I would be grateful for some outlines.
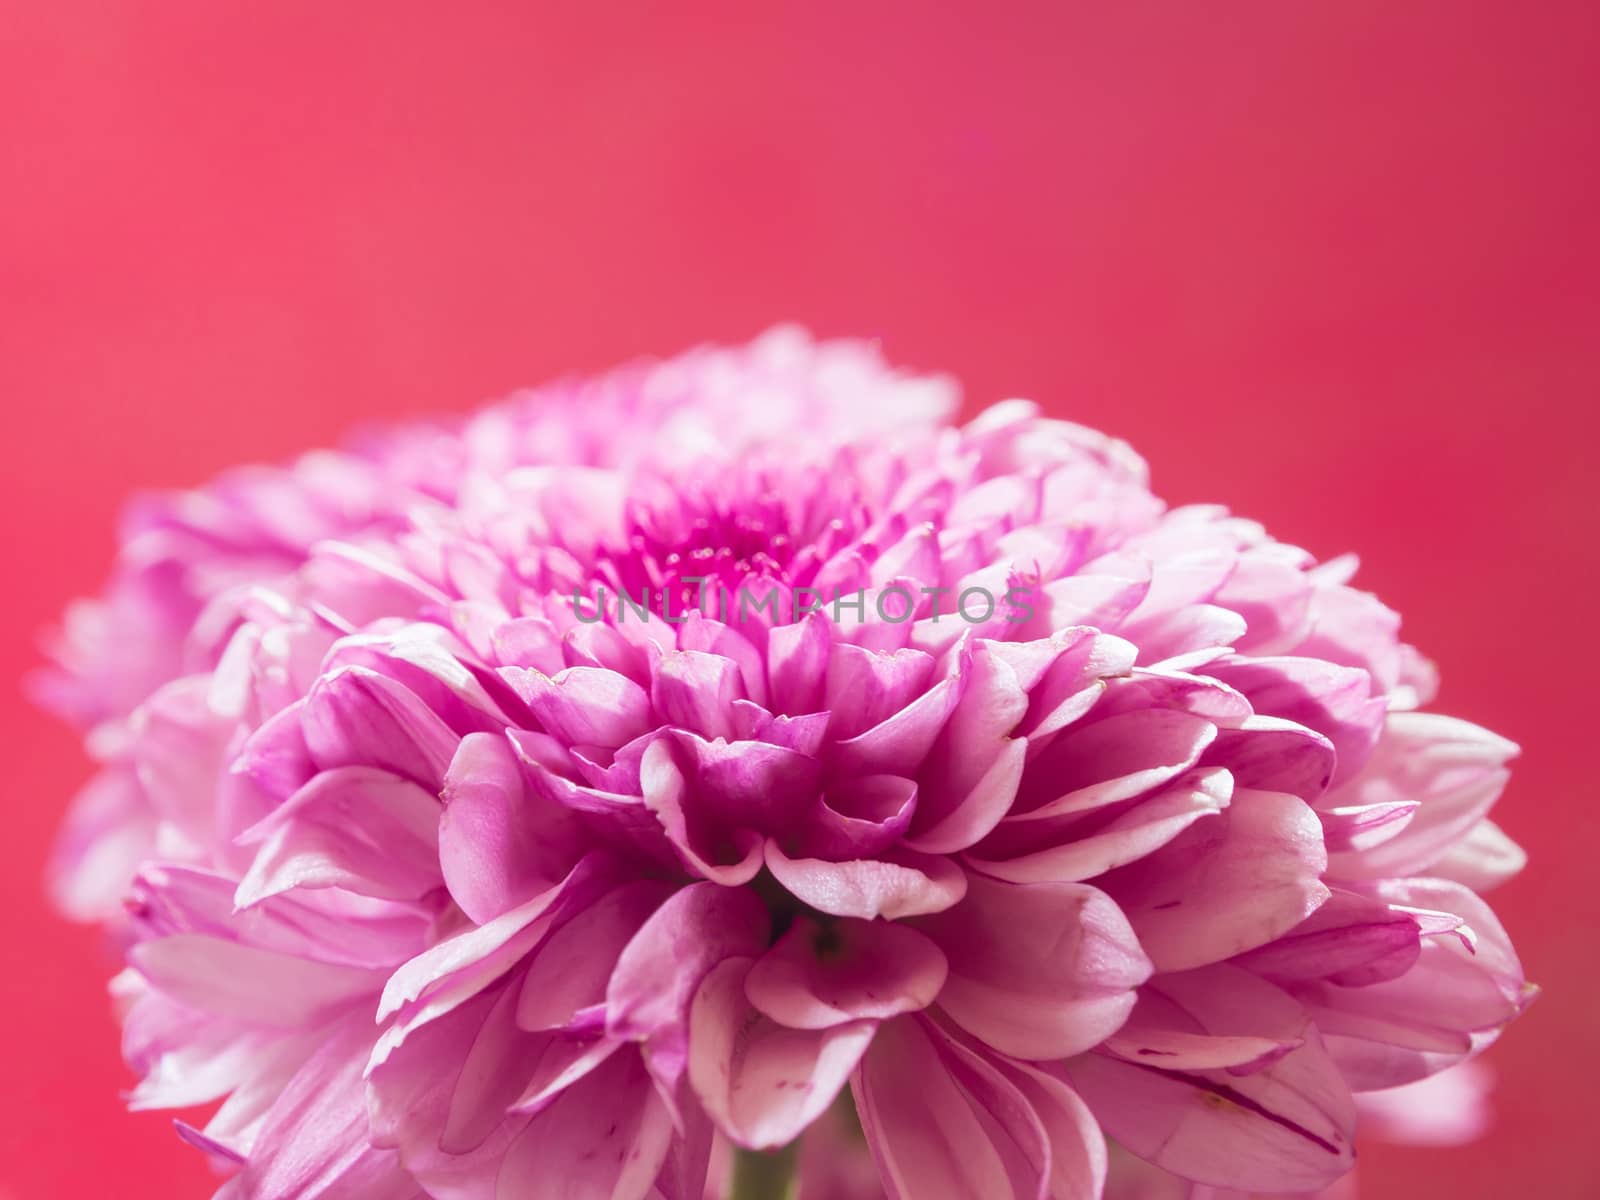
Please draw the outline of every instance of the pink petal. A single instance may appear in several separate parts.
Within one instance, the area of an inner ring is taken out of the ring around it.
[[[1342,667],[1317,659],[1297,657],[1234,658],[1210,664],[1205,671],[1246,695],[1258,715],[1280,718],[1310,728],[1328,739],[1337,754],[1332,786],[1354,777],[1371,752],[1383,728],[1386,706],[1382,697],[1371,695],[1371,678],[1363,669]]]
[[[1407,1084],[1449,1066],[1486,1044],[1530,1003],[1537,991],[1525,983],[1522,967],[1502,927],[1486,904],[1464,887],[1441,880],[1409,880],[1383,885],[1382,898],[1428,911],[1453,913],[1464,922],[1471,935],[1465,939],[1453,930],[1424,938],[1419,958],[1403,976],[1357,988],[1318,983],[1297,989],[1346,1076],[1359,1091]]]
[[[1190,673],[1169,662],[1158,666],[1131,669],[1122,677],[1108,681],[1104,698],[1097,707],[1097,717],[1151,709],[1179,711],[1204,718],[1220,728],[1232,728],[1253,714],[1249,701],[1238,692],[1219,680],[1203,675]]]
[[[734,702],[745,697],[739,669],[730,659],[719,655],[683,650],[664,654],[654,668],[651,695],[657,716],[664,724],[689,730],[707,739],[732,739],[735,735],[730,710]]]
[[[996,860],[981,856],[988,843],[964,859],[973,870],[1010,882],[1084,881],[1136,860],[1165,845],[1196,822],[1225,810],[1230,800],[1233,781],[1227,771],[1200,769],[1185,775],[1171,785],[1131,807],[1098,830],[1059,845]],[[1047,823],[1036,811],[1003,821],[992,841],[1001,846],[1019,843]],[[1070,826],[1061,836],[1072,837]]]
[[[441,626],[415,623],[392,632],[351,636],[340,640],[321,665],[323,674],[347,665],[368,667],[405,685],[458,733],[501,729],[509,720],[470,666],[461,660],[464,649]]]
[[[1014,670],[988,641],[973,642],[960,670],[961,696],[920,778],[919,801],[908,844],[927,853],[947,853],[970,846],[990,831],[1011,807],[1021,777],[1027,742],[1009,735],[1027,713],[1029,701]]]
[[[1158,976],[1141,991],[1140,1000],[1128,1022],[1103,1044],[1105,1052],[1131,1063],[1177,1072],[1225,1069],[1235,1075],[1253,1073],[1307,1043],[1310,1020],[1307,1013],[1288,993],[1235,966],[1219,964],[1197,970]]]
[[[347,667],[320,678],[310,692],[302,722],[306,744],[317,765],[324,770],[340,766],[371,765],[399,774],[437,792],[460,738],[407,687],[388,677],[362,667]]]
[[[506,972],[549,933],[551,928],[613,889],[619,874],[616,864],[607,856],[594,854],[579,862],[563,882],[481,926],[474,926],[441,941],[397,968],[384,987],[378,1010],[380,1022],[406,1009],[406,1018],[385,1033],[373,1058],[378,1062],[412,1030],[439,1018],[473,997]]]
[[[642,1042],[652,1074],[674,1087],[686,1066],[688,1050],[686,1021],[691,1001],[705,975],[726,957],[758,955],[767,945],[771,920],[764,905],[750,890],[700,882],[679,890],[650,917],[621,953],[606,992],[607,1031],[612,1037]]]
[[[764,1150],[788,1144],[830,1105],[874,1035],[875,1022],[866,1019],[818,1029],[789,1029],[757,1013],[745,996],[745,980],[753,959],[735,958],[724,960],[704,978],[691,1008],[689,1080],[716,1125],[737,1144]]]
[[[788,715],[796,715],[818,711],[822,708],[827,670],[833,639],[832,624],[819,613],[812,613],[797,623],[775,626],[767,636],[767,655],[770,707],[773,712]],[[762,594],[753,590],[752,595],[762,599]],[[780,612],[784,599],[779,597]]]
[[[1150,589],[1148,563],[1144,565],[1145,574],[1122,576],[1109,574],[1083,573],[1049,583],[1043,590],[1043,611],[1050,627],[1057,629],[1076,626],[1092,627],[1098,630],[1116,631],[1124,620],[1140,606]],[[1128,563],[1126,569],[1137,570],[1136,564]]]
[[[968,889],[965,873],[947,858],[906,851],[890,852],[876,859],[833,862],[807,858],[791,859],[771,840],[765,846],[765,865],[791,894],[820,912],[842,917],[900,919],[910,916],[941,911],[958,902]]]
[[[828,670],[825,704],[830,714],[829,733],[836,741],[851,738],[884,721],[921,695],[929,682],[933,668],[933,657],[914,648],[884,652],[872,651],[847,643],[838,643],[833,648]]]
[[[1431,875],[1460,883],[1479,893],[1486,892],[1516,876],[1526,864],[1527,854],[1491,821],[1485,819],[1477,824],[1440,859],[1430,869]]]
[[[498,1177],[494,1200],[538,1200],[577,1197],[596,1200],[645,1200],[665,1162],[672,1138],[672,1120],[635,1055],[617,1055],[536,1115],[506,1152]]]
[[[1362,986],[1397,977],[1410,968],[1421,951],[1421,930],[1417,919],[1379,900],[1336,889],[1328,902],[1299,925],[1278,938],[1237,958],[1237,963],[1266,978],[1282,984],[1324,979],[1345,986]]]
[[[1137,658],[1137,648],[1125,640],[1090,629],[1078,627],[1055,632],[1045,643],[1054,646],[1056,654],[1037,683],[1022,679],[1029,692],[1029,710],[1016,732],[1036,742],[1076,722],[1096,705],[1107,688],[1106,679],[1127,675]]]
[[[140,706],[130,719],[133,768],[146,802],[173,828],[201,845],[210,844],[215,823],[215,786],[223,768],[233,722],[217,715],[208,704],[208,677],[197,674],[166,684]]]
[[[1338,861],[1333,856],[1347,852],[1368,850],[1396,836],[1408,825],[1420,807],[1418,801],[1390,801],[1319,809],[1319,816],[1323,824],[1325,844],[1329,852],[1331,865]]]
[[[125,770],[105,770],[94,776],[75,798],[57,838],[48,873],[52,899],[65,914],[77,921],[101,920],[116,911],[141,863],[148,857],[156,836],[157,814],[150,810],[133,774]]]
[[[156,988],[191,1007],[262,1026],[291,1030],[312,1023],[378,990],[383,974],[370,969],[321,962],[201,934],[178,934],[135,945],[128,950],[128,962]]]
[[[1193,767],[1218,734],[1211,721],[1182,711],[1162,709],[1140,709],[1073,726],[1064,731],[1031,759],[1018,810],[1007,821],[1054,821],[1130,799],[1164,785]]]
[[[1245,1191],[1295,1192],[1321,1189],[1343,1176],[1353,1163],[1354,1104],[1334,1062],[1312,1034],[1308,1042],[1260,1071],[1243,1075],[1206,1071],[1169,1072],[1096,1054],[1084,1055],[1067,1064],[1070,1078],[1107,1133],[1133,1153],[1187,1180]]]
[[[1311,728],[1277,717],[1252,715],[1231,728],[1221,729],[1204,762],[1229,769],[1238,787],[1294,794],[1312,804],[1323,798],[1336,769],[1337,751],[1331,740]]]
[[[1160,971],[1182,970],[1228,958],[1279,937],[1317,909],[1330,894],[1319,878],[1327,865],[1316,814],[1301,800],[1291,795],[1239,789],[1226,813],[1197,824],[1162,849],[1098,881],[1120,902],[1149,957]]]
[[[746,884],[760,871],[763,835],[743,823],[731,823],[722,812],[699,800],[670,735],[653,741],[646,750],[641,765],[641,783],[645,805],[656,817],[682,862],[694,873],[728,888]]]
[[[927,1007],[937,996],[948,974],[944,954],[924,935],[904,924],[840,919],[824,924],[803,916],[797,917],[787,933],[755,963],[745,981],[746,995],[757,1010],[782,1025],[797,1029],[823,1029],[861,1018],[881,1019]]]
[[[566,1026],[580,1010],[604,1002],[609,981],[623,951],[673,890],[670,884],[650,879],[623,883],[574,914],[530,954],[515,1013],[517,1024],[525,1030],[550,1030]]]
[[[437,1131],[439,1149],[449,1154],[466,1154],[480,1147],[506,1118],[507,1111],[526,1085],[531,1062],[546,1037],[520,1029],[516,1017],[520,989],[512,982],[498,989],[494,1004],[483,1017],[477,1032],[463,1052],[447,1061],[459,1062],[442,1130]]]
[[[476,732],[463,739],[447,771],[443,789],[445,806],[438,828],[438,866],[454,900],[474,922],[482,924],[535,896],[563,878],[578,856],[579,834],[576,820],[560,808],[525,793],[522,770],[511,747],[503,737]]]
[[[810,817],[797,834],[783,838],[792,853],[831,859],[870,858],[897,844],[910,824],[916,808],[917,788],[914,781],[893,775],[851,775],[818,797]]]
[[[1150,975],[1150,965],[1119,908],[1103,893],[1086,885],[1069,883],[1010,884],[971,874],[965,901],[950,910],[915,922],[945,951],[951,973],[939,998],[940,1007],[969,1032],[1000,1051],[1021,1059],[1040,1060],[1067,1057],[1096,1045],[1123,1023],[1135,1002],[1134,989]]]
[[[444,1017],[419,1028],[399,1048],[380,1061],[370,1063],[366,1072],[371,1144],[395,1150],[421,1186],[442,1195],[453,1194],[442,1184],[462,1168],[483,1156],[503,1154],[510,1131],[504,1123],[507,1094],[518,1073],[527,1074],[529,1051],[543,1035],[518,1034],[511,1018],[516,988],[499,982],[466,1001]],[[461,1065],[454,1071],[440,1071],[441,1061]],[[521,1053],[500,1056],[495,1051],[513,1047]],[[481,1138],[475,1153],[465,1148]],[[448,1141],[453,1149],[441,1150],[441,1141]],[[480,1123],[486,1128],[469,1130],[469,1126]]]
[[[353,766],[325,770],[241,839],[259,844],[250,867],[237,892],[236,903],[242,908],[291,889],[338,887],[364,896],[415,901],[439,886],[439,798],[410,781],[375,767]]]
[[[363,1048],[371,1036],[366,1022],[357,1016],[337,1026],[325,1044],[309,1058],[272,1107],[254,1144],[247,1167],[218,1192],[218,1200],[420,1200],[422,1193],[391,1152],[371,1146],[362,1076]]]
[[[309,699],[301,699],[268,718],[247,738],[232,762],[232,771],[246,775],[267,795],[285,800],[315,775],[317,768],[306,740],[305,715],[309,708]]]
[[[648,693],[626,676],[613,671],[587,667],[569,667],[552,676],[516,668],[502,668],[501,673],[529,706],[545,730],[570,745],[617,748],[645,732],[651,727],[651,708]]]
[[[792,827],[808,816],[821,789],[821,766],[813,757],[783,746],[760,741],[710,742],[690,734],[679,734],[671,739],[679,748],[678,759],[690,781],[689,801],[709,822],[727,829],[753,829],[770,832]]]
[[[1336,796],[1341,805],[1406,802],[1419,804],[1415,817],[1396,836],[1374,846],[1339,854],[1330,860],[1330,870],[1342,879],[1364,879],[1424,873],[1481,822],[1502,791],[1509,774],[1504,764],[1517,752],[1516,746],[1470,723],[1434,714],[1407,712],[1390,715],[1381,740],[1362,774]]]
[[[958,1047],[948,1035],[922,1018],[903,1017],[881,1026],[852,1081],[857,1111],[890,1200],[1046,1200],[1052,1175],[1050,1134],[1022,1090],[979,1056]]]
[[[833,748],[835,762],[841,771],[862,774],[878,773],[915,775],[932,749],[961,696],[957,678],[947,678],[940,681],[903,708],[863,732],[836,744]]]
[[[1105,1139],[1090,1110],[1061,1075],[1059,1067],[1045,1067],[996,1056],[993,1063],[1027,1101],[1044,1127],[1050,1147],[1049,1197],[1053,1200],[1099,1200],[1106,1181],[1107,1159]]]

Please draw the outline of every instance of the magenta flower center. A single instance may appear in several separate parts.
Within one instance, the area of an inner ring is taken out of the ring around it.
[[[659,505],[642,499],[629,505],[626,545],[602,547],[594,565],[595,582],[638,600],[648,593],[651,610],[659,612],[663,590],[671,613],[682,612],[706,597],[707,612],[716,612],[719,596],[735,607],[740,587],[749,588],[757,602],[773,587],[788,589],[809,586],[834,552],[856,539],[867,525],[870,513],[847,484],[834,493],[816,489],[814,480],[786,481],[764,471],[751,476],[746,493],[732,498],[723,490],[694,489]],[[791,609],[786,598],[778,608],[781,621]]]

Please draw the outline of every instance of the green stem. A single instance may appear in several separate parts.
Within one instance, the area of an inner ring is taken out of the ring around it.
[[[798,1140],[777,1151],[766,1152],[736,1149],[726,1200],[794,1200],[797,1195],[797,1178]]]

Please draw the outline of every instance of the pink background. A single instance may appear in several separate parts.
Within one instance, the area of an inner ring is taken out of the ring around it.
[[[1368,1197],[1573,1198],[1598,1195],[1592,1092],[1597,1051],[1592,679],[1597,546],[1592,460],[1600,379],[1600,9],[1589,2],[1284,2],[989,6],[778,3],[608,5],[36,2],[0,4],[0,379],[4,443],[0,679],[13,680],[34,662],[33,632],[105,570],[118,500],[137,485],[194,483],[235,460],[282,457],[366,419],[469,406],[525,382],[709,338],[744,339],[778,318],[881,338],[894,359],[958,372],[974,406],[1017,392],[1134,440],[1172,500],[1222,500],[1322,555],[1360,548],[1365,582],[1408,615],[1408,633],[1446,667],[1442,706],[1518,738],[1526,756],[1500,813],[1535,863],[1498,901],[1545,996],[1495,1053],[1503,1121],[1489,1141],[1456,1153],[1369,1147],[1362,1163]],[[53,920],[40,897],[41,858],[62,805],[87,768],[71,737],[29,709],[8,683],[1,698],[10,778],[0,957],[0,1195],[7,1200],[203,1197],[208,1175],[159,1115],[125,1116],[97,938]]]

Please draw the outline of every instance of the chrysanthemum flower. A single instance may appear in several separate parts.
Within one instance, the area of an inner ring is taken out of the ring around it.
[[[227,1099],[195,1143],[237,1169],[223,1197],[480,1200],[536,1196],[698,1200],[707,1188],[756,1196],[798,1158],[810,1195],[943,1200],[1099,1196],[1107,1184],[1107,1140],[1174,1186],[1305,1194],[1337,1183],[1352,1166],[1358,1094],[1409,1085],[1474,1056],[1530,997],[1507,936],[1477,893],[1518,869],[1520,853],[1487,819],[1515,747],[1475,726],[1426,712],[1432,671],[1398,639],[1395,615],[1348,584],[1350,561],[1323,564],[1215,508],[1165,509],[1127,446],[1011,402],[956,430],[925,420],[945,394],[862,366],[842,391],[824,382],[833,351],[797,351],[778,396],[736,372],[665,369],[672,395],[624,451],[551,453],[479,431],[526,419],[495,412],[451,443],[451,480],[353,539],[324,534],[282,570],[211,597],[183,645],[187,670],[133,710],[122,752],[161,828],[128,898],[127,1047],[146,1107]]]

